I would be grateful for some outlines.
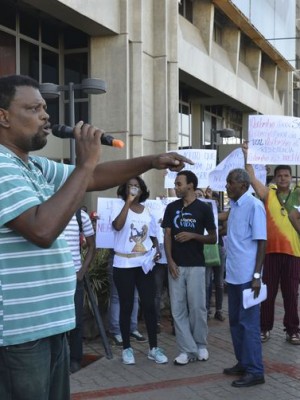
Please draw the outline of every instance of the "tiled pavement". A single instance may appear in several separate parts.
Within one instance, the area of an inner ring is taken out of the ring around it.
[[[286,343],[282,325],[283,310],[281,296],[279,292],[276,307],[276,322],[269,341],[263,345],[263,351],[266,383],[248,388],[235,388],[231,386],[232,378],[223,375],[222,370],[235,364],[227,318],[223,323],[213,319],[209,320],[209,341],[208,348],[210,356],[209,360],[205,362],[198,361],[184,366],[174,366],[173,359],[178,355],[175,338],[171,333],[171,325],[167,318],[163,321],[162,333],[158,335],[159,346],[163,348],[169,358],[169,363],[165,365],[158,365],[147,359],[148,348],[147,343],[139,343],[133,340],[132,345],[135,352],[136,364],[127,366],[121,363],[121,349],[112,345],[113,359],[107,359],[100,339],[85,342],[85,353],[101,356],[101,358],[71,376],[71,384],[72,400],[88,400],[95,399],[118,400],[208,400],[255,400],[291,400],[300,398],[300,347]],[[224,302],[226,315],[227,299],[225,294]],[[140,323],[141,331],[145,333],[144,324]]]

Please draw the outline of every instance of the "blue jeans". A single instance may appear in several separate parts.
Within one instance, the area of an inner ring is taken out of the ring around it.
[[[83,355],[83,345],[82,341],[83,329],[83,313],[84,291],[84,282],[77,280],[76,289],[74,298],[76,319],[76,326],[73,330],[69,332],[70,359],[71,361],[75,361],[81,363]]]
[[[238,362],[241,366],[245,368],[246,372],[256,375],[263,375],[264,371],[262,360],[262,349],[260,335],[260,304],[244,310],[243,303],[243,290],[251,287],[251,282],[239,285],[227,284],[228,294],[229,323],[235,355]]]
[[[206,297],[205,267],[179,267],[179,277],[175,280],[169,272],[169,292],[171,304],[171,308],[175,329],[177,345],[181,353],[187,353],[193,356],[198,356],[198,348],[206,348],[208,331],[207,322]]]
[[[161,299],[164,287],[165,282],[166,284],[168,273],[168,268],[167,264],[162,264],[156,263],[153,269],[155,284],[155,305],[156,311],[157,323],[160,323],[161,311]]]
[[[120,305],[118,292],[113,279],[113,268],[110,264],[108,268],[110,287],[110,300],[108,312],[109,322],[109,333],[113,335],[121,335],[120,325],[119,321],[120,317]],[[136,287],[134,293],[134,298],[133,307],[130,320],[130,333],[138,329],[138,319],[139,299],[138,292]]]
[[[66,400],[70,399],[69,372],[69,361],[68,346],[65,333],[34,341],[15,345],[0,347],[0,400]]]

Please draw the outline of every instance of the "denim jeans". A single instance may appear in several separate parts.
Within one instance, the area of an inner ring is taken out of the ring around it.
[[[179,267],[179,275],[177,279],[172,278],[169,272],[169,292],[171,304],[171,309],[174,322],[176,337],[176,341],[180,352],[188,353],[193,356],[198,356],[198,348],[206,348],[208,331],[207,322],[206,297],[205,267],[191,267]]]
[[[38,340],[17,345],[13,345],[4,347],[0,347],[0,400],[66,400],[70,399],[69,372],[69,361],[68,346],[65,333]]]
[[[81,363],[83,355],[83,345],[82,341],[83,329],[83,313],[84,291],[84,282],[77,280],[76,289],[74,298],[76,319],[76,324],[75,328],[71,331],[69,333],[70,358],[71,361],[75,361]]]
[[[260,335],[260,304],[244,310],[242,298],[244,289],[251,287],[251,282],[247,283],[238,285],[227,284],[228,294],[228,300],[229,320],[230,328],[234,350],[237,361],[245,368],[246,372],[256,375],[262,375],[264,371],[262,360],[262,349]]]
[[[168,268],[167,264],[162,264],[156,263],[153,269],[155,284],[155,305],[156,311],[157,323],[160,323],[161,309],[161,299],[164,287],[165,282],[166,284],[168,273]]]

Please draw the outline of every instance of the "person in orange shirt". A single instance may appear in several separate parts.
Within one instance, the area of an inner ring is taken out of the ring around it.
[[[268,294],[267,299],[261,304],[261,341],[266,342],[270,337],[270,332],[273,328],[274,318],[275,301],[280,283],[284,304],[284,316],[283,323],[286,334],[286,340],[290,343],[296,345],[300,345],[298,305],[298,297],[300,274],[300,244],[299,235],[289,217],[300,203],[299,196],[299,188],[291,189],[292,178],[291,167],[286,165],[280,165],[275,168],[274,173],[274,180],[275,186],[268,187],[264,185],[255,177],[252,165],[246,163],[246,167],[251,179],[251,184],[257,195],[265,204],[267,216],[267,243],[266,254],[263,272],[263,282],[267,284]],[[246,161],[248,146],[245,142],[242,147]]]

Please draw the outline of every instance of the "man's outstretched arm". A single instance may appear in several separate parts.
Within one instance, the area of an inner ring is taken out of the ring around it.
[[[245,168],[248,173],[250,177],[251,183],[251,185],[255,191],[256,194],[260,199],[264,201],[266,198],[268,194],[269,190],[269,188],[265,186],[262,182],[258,180],[255,176],[254,170],[252,165],[247,163],[248,146],[248,142],[244,142],[242,145],[242,150],[244,155],[245,161]]]

